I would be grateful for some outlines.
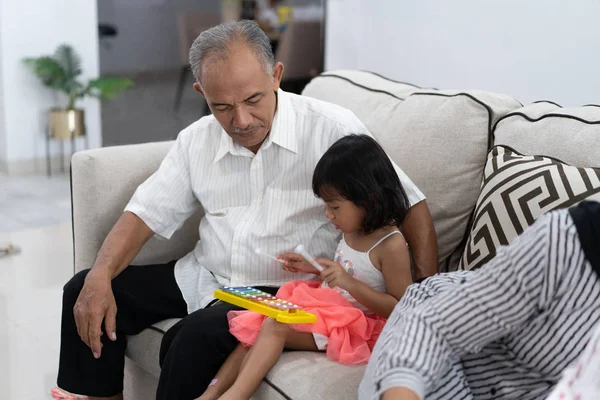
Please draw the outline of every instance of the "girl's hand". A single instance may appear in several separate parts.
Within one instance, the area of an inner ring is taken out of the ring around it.
[[[307,262],[304,259],[300,254],[294,253],[285,253],[275,256],[285,262],[282,266],[283,269],[290,272],[298,272],[311,273],[317,275],[319,275],[320,272]]]
[[[316,261],[325,268],[320,274],[321,279],[327,283],[331,288],[338,287],[348,291],[350,286],[352,285],[355,280],[339,263],[331,260],[323,259],[317,259]]]

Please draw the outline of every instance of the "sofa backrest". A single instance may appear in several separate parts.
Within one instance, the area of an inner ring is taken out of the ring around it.
[[[102,148],[83,151],[74,154],[71,161],[71,175],[74,253],[74,262],[76,271],[92,267],[98,252],[104,240],[123,211],[137,187],[149,177],[157,169],[174,142],[149,143]],[[203,213],[199,212],[187,221],[181,229],[175,233],[170,240],[152,238],[134,259],[132,264],[143,265],[162,263],[181,258],[194,247],[198,239],[198,226]]]
[[[335,103],[350,109],[359,117],[393,159],[425,194],[432,214],[438,238],[440,270],[450,270],[455,268],[464,243],[470,217],[473,211],[479,191],[487,152],[492,144],[492,128],[500,118],[521,106],[519,102],[505,95],[479,91],[443,91],[419,88],[414,85],[389,80],[371,73],[360,71],[335,71],[325,73],[311,81],[304,90],[303,94]]]

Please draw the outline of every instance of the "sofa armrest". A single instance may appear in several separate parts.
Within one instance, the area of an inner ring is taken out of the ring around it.
[[[157,169],[174,142],[161,142],[103,148],[79,152],[73,155],[71,162],[72,219],[73,225],[74,255],[75,272],[92,267],[98,251],[107,235],[120,216],[137,187]],[[199,222],[203,213],[198,213],[187,221],[179,231],[169,240],[150,239],[131,263],[140,265],[162,263],[180,258],[192,249],[198,240]]]

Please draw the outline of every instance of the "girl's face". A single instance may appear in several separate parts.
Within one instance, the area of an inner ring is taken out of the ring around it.
[[[364,209],[356,205],[352,202],[342,197],[336,192],[332,190],[328,190],[328,196],[322,197],[326,204],[326,210],[325,215],[330,222],[339,230],[346,234],[350,234],[362,230],[364,219],[366,214]]]

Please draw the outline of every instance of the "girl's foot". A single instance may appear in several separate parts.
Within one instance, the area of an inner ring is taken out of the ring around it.
[[[56,387],[51,390],[51,392],[52,398],[56,400],[88,400],[87,396],[79,395],[70,393],[59,388],[60,387]]]
[[[210,393],[208,392],[206,392],[196,399],[194,400],[215,400],[219,399],[219,394],[214,392]]]
[[[218,398],[218,400],[249,400],[250,398],[251,397],[242,396],[241,394],[233,392],[232,390],[228,390],[228,391]]]

